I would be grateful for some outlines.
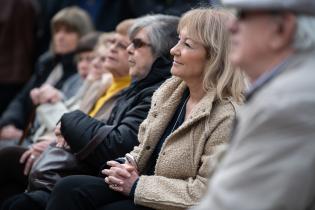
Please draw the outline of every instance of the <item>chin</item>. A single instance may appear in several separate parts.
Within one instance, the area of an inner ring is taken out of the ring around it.
[[[171,68],[171,73],[173,76],[177,76],[180,77],[180,72],[175,69],[176,68]]]

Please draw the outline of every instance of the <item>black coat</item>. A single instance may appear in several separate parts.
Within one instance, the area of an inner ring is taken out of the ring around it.
[[[61,56],[55,56],[50,53],[46,53],[40,57],[37,63],[35,72],[27,83],[19,93],[10,104],[5,111],[1,117],[0,122],[0,128],[6,125],[11,124],[20,129],[24,129],[27,125],[28,120],[34,106],[30,97],[30,91],[34,88],[39,87],[45,82],[49,75],[57,64],[60,63],[62,64],[64,73],[62,77],[55,86],[56,88],[60,89],[67,78],[77,72],[76,67],[73,61],[73,53],[67,55]]]
[[[166,79],[170,77],[170,71],[171,63],[170,59],[162,58],[158,58],[154,63],[150,72],[146,78],[140,81],[133,82],[129,88],[122,92],[107,122],[102,122],[92,118],[80,111],[75,111],[70,113],[64,114],[61,120],[61,132],[74,153],[76,153],[77,157],[86,163],[97,172],[108,160],[116,159],[117,158],[132,150],[134,146],[139,144],[137,136],[139,126],[146,117],[151,105],[151,98],[154,92]]]

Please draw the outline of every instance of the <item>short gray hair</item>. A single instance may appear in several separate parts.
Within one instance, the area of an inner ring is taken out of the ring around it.
[[[315,17],[302,15],[298,15],[297,18],[297,28],[295,34],[295,36],[293,42],[293,47],[295,50],[302,51],[310,49],[315,49],[315,35],[314,31],[315,27]]]
[[[152,47],[152,52],[155,57],[166,56],[170,56],[170,49],[176,44],[178,40],[177,29],[179,18],[175,16],[156,14],[158,15],[148,15],[141,17],[136,20],[134,24],[129,31],[130,40],[132,40],[140,30],[145,28],[148,34],[148,38],[150,43]]]

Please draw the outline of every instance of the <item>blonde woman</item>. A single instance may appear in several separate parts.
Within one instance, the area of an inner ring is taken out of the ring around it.
[[[62,187],[62,182],[56,187],[47,209],[100,209],[104,210],[119,209],[184,209],[196,205],[205,192],[210,170],[213,166],[213,160],[223,146],[227,143],[235,113],[235,104],[242,102],[242,92],[244,88],[243,78],[238,72],[231,68],[228,58],[229,43],[225,23],[229,16],[226,12],[207,9],[198,9],[187,12],[181,19],[178,28],[179,36],[179,41],[171,50],[174,59],[171,71],[173,77],[165,82],[157,91],[152,98],[152,104],[147,118],[140,126],[138,137],[140,144],[131,153],[126,155],[126,162],[118,161],[107,161],[109,168],[102,171],[107,177],[105,179],[94,177],[73,177],[66,187]],[[140,31],[131,40],[140,40],[149,47],[150,43]],[[134,48],[131,44],[128,48],[130,54],[129,59],[135,56]],[[62,199],[64,194],[72,195],[66,199]]]

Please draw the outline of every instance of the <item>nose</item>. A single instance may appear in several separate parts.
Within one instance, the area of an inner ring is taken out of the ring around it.
[[[127,48],[127,51],[129,55],[132,55],[134,52],[134,48],[132,43],[130,43]]]
[[[170,51],[171,55],[175,56],[176,55],[180,55],[179,42],[172,48],[171,49]]]
[[[117,48],[117,43],[116,42],[111,44],[110,43],[109,47],[108,47],[110,52],[116,52]]]

